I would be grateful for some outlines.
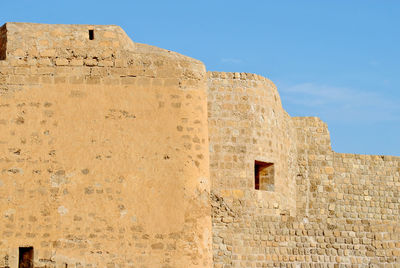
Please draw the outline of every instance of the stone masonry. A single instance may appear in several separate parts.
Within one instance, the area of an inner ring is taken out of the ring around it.
[[[0,267],[19,267],[20,248],[33,247],[33,262],[35,267],[210,267],[212,263],[211,238],[211,220],[209,196],[209,165],[206,96],[207,89],[205,68],[201,62],[172,52],[145,45],[133,43],[118,26],[54,25],[7,23],[2,29],[7,43],[0,46],[6,49],[6,58],[0,62],[0,234]],[[88,38],[92,29],[95,39]]]
[[[341,154],[332,151],[327,125],[316,117],[290,117],[282,107],[277,87],[269,80],[256,74],[208,72],[202,62],[174,52],[133,42],[119,26],[75,25],[54,25],[23,23],[6,23],[0,30],[0,267],[64,267],[180,267],[400,267],[400,157]]]

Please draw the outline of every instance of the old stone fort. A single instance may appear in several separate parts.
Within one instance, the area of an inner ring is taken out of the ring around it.
[[[276,86],[269,80],[256,74],[208,72],[202,62],[171,51],[133,42],[119,26],[54,25],[23,23],[5,23],[0,31],[0,268],[51,267],[57,268],[100,267],[176,268],[197,267],[400,267],[400,157],[347,154],[332,152],[327,125],[316,117],[291,117],[284,111]]]

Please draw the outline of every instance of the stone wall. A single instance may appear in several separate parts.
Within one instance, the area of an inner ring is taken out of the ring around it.
[[[274,238],[268,226],[281,218],[295,217],[296,211],[296,191],[297,157],[296,133],[290,116],[283,110],[278,93],[274,84],[267,79],[257,75],[240,73],[224,73],[210,72],[209,77],[208,108],[209,112],[210,172],[212,187],[214,257],[215,267],[222,267],[254,265],[260,265],[271,258],[271,252],[267,251],[268,239]],[[275,186],[273,191],[256,190],[254,176],[255,160],[273,163],[275,172]]]
[[[331,149],[329,133],[326,124],[317,118],[298,118],[294,117],[288,126],[296,133],[290,137],[296,140],[296,167],[295,182],[296,213],[272,213],[268,210],[259,209],[266,201],[261,202],[253,196],[259,193],[250,184],[246,192],[251,192],[246,196],[231,195],[227,196],[215,186],[214,181],[218,177],[211,171],[212,187],[214,267],[269,267],[273,266],[288,267],[400,267],[400,219],[399,215],[400,183],[400,157],[356,155],[335,153]],[[209,117],[231,115],[235,108],[224,106],[222,97],[218,105],[225,107],[218,112],[213,111],[214,104],[209,105]],[[211,170],[219,163],[218,153],[210,148]],[[254,174],[251,166],[243,166],[232,173],[238,174],[244,171],[249,175],[249,182]],[[234,92],[241,91],[244,86],[234,85],[226,78],[225,84]],[[225,188],[235,184],[235,177],[227,175],[226,179]],[[213,146],[214,136],[210,120],[210,146]],[[271,109],[271,104],[265,102],[264,109]],[[225,87],[221,86],[216,91],[222,93]],[[282,206],[278,199],[276,207]],[[217,121],[224,122],[218,118],[213,118]],[[255,119],[249,118],[250,122]]]
[[[277,90],[271,81],[258,75],[249,74],[209,72],[209,87],[208,100],[209,122],[211,177],[213,191],[224,197],[234,196],[243,197],[250,200],[256,198],[266,211],[271,214],[290,213],[295,213],[295,200],[296,148],[296,141],[293,137],[295,133],[292,127],[289,115],[283,110]],[[255,160],[273,163],[275,171],[275,191],[254,191],[254,168]]]
[[[132,42],[119,26],[73,25],[53,25],[8,23],[0,28],[0,218],[0,267],[18,267],[20,247],[34,247],[34,266],[40,267],[278,267],[400,267],[400,157],[342,154],[332,152],[328,126],[316,117],[290,117],[282,107],[276,86],[268,79],[254,74],[207,72],[201,62],[167,50]],[[260,172],[262,167],[268,167],[268,186],[262,185]]]
[[[297,180],[298,192],[306,192],[307,194],[298,200],[299,210],[303,215],[304,229],[310,228],[312,236],[307,230],[308,239],[313,239],[319,256],[313,257],[321,262],[322,258],[326,264],[344,264],[362,267],[369,266],[399,267],[400,263],[400,203],[400,157],[341,154],[330,151],[329,135],[326,125],[316,118],[295,118],[299,138],[306,143],[298,143],[303,150],[299,156],[300,175]]]
[[[117,59],[117,63],[130,53],[135,51],[135,45],[119,26],[109,25],[58,25],[27,23],[7,23],[5,26],[8,38],[7,43],[7,58],[18,60],[26,57],[33,60],[37,59],[45,65],[50,62],[59,66],[67,66],[65,65],[79,66],[83,64],[90,66],[100,66],[107,67],[114,66]],[[93,39],[91,40],[89,34],[91,30],[93,34]]]
[[[201,62],[172,52],[140,44],[133,44],[120,28],[115,26],[51,25],[8,23],[1,29],[7,28],[7,59],[0,62],[0,213],[0,267],[18,267],[19,247],[34,247],[34,267],[211,267],[211,222],[209,194],[209,175],[206,94],[207,89],[205,68]],[[89,40],[88,29],[94,29],[94,40]]]

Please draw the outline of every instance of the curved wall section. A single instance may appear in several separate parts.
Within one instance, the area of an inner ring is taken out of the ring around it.
[[[0,213],[2,217],[0,224],[0,267],[18,267],[19,247],[33,247],[34,267],[211,267],[211,224],[209,194],[209,177],[206,88],[205,66],[199,61],[168,51],[130,42],[118,26],[95,26],[94,40],[88,40],[88,26],[21,24],[7,24],[10,53],[5,61],[0,61]],[[18,43],[25,38],[26,43]]]
[[[242,197],[248,200],[252,200],[266,214],[275,215],[295,213],[295,189],[294,185],[296,172],[296,136],[291,126],[292,122],[288,114],[283,110],[278,93],[275,86],[270,80],[254,74],[209,72],[209,91],[208,98],[211,174],[211,178],[214,191],[224,197]],[[273,164],[274,168],[274,175],[273,186],[268,190],[255,190],[255,161]]]
[[[296,212],[296,197],[295,180],[297,172],[296,143],[296,135],[290,117],[283,109],[275,86],[270,80],[254,74],[208,72],[209,89],[208,100],[209,122],[210,156],[210,175],[212,183],[213,197],[213,235],[215,244],[223,243],[225,247],[214,247],[214,263],[232,263],[233,258],[240,258],[249,254],[241,247],[249,241],[249,236],[253,236],[254,226],[271,217],[294,216]],[[274,165],[274,185],[268,190],[256,189],[256,175],[255,164],[256,160]],[[262,247],[256,243],[247,246],[249,251],[259,254],[264,254]]]

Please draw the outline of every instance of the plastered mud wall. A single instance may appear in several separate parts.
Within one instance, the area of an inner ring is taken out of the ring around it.
[[[9,23],[2,28],[7,35],[7,55],[0,65],[0,267],[18,267],[20,247],[34,247],[34,267],[212,267],[210,198],[206,97],[207,89],[205,68],[201,62],[169,51],[133,43],[118,26],[52,25]],[[94,39],[90,41],[89,30],[94,30]]]

